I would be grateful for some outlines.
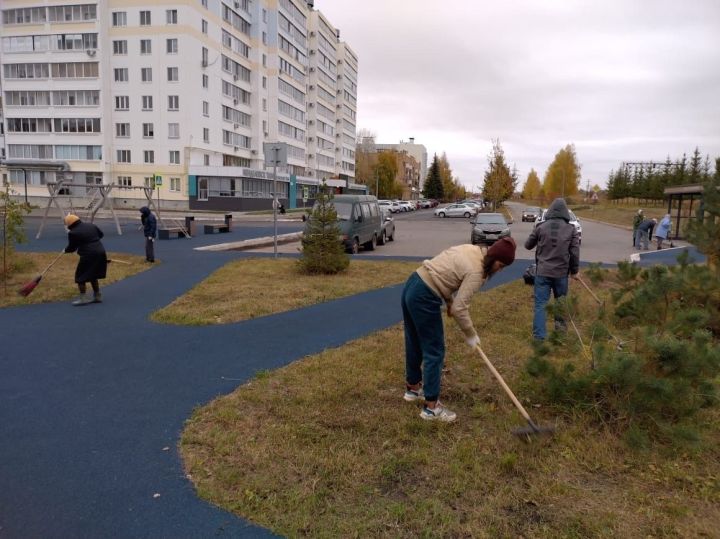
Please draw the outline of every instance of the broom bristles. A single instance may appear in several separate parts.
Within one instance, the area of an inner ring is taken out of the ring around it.
[[[26,297],[36,288],[40,281],[42,277],[40,275],[34,279],[23,286],[18,292],[20,295]]]

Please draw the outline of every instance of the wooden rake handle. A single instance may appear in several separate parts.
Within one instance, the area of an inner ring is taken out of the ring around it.
[[[602,305],[603,303],[598,297],[592,290],[578,274],[577,279],[582,285],[592,296],[599,305]]]
[[[521,414],[532,427],[537,430],[538,429],[528,413],[506,383],[500,374],[495,368],[478,344],[476,348],[488,368],[505,391]]]

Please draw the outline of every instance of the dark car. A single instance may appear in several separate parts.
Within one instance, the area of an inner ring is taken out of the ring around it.
[[[509,225],[503,215],[499,213],[479,213],[472,222],[471,244],[492,244],[502,237],[506,237],[511,235]]]
[[[522,221],[524,222],[528,221],[533,223],[541,214],[541,209],[538,207],[526,207],[522,212]]]
[[[389,241],[394,241],[395,231],[395,225],[394,220],[390,212],[386,210],[381,210],[382,227],[380,236],[378,238],[378,245],[383,245]]]

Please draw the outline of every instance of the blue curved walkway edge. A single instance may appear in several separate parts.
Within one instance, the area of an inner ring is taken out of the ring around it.
[[[105,303],[76,309],[65,303],[24,306],[0,310],[1,345],[0,350],[0,537],[73,538],[77,537],[132,538],[274,537],[271,533],[199,499],[183,471],[177,445],[183,425],[194,408],[231,391],[261,370],[272,369],[400,322],[399,300],[402,284],[288,312],[234,324],[204,327],[179,327],[154,324],[147,319],[151,312],[175,299],[229,260],[249,256],[238,252],[200,253],[191,248],[218,238],[200,237],[158,243],[158,256],[163,262],[147,271],[104,288]],[[126,236],[107,235],[105,243],[109,250],[143,255],[143,241],[131,225]],[[61,250],[65,237],[61,227],[49,227],[42,238],[24,247],[33,250]],[[487,283],[491,288],[519,278],[529,261],[519,261]],[[224,242],[269,234],[267,228],[235,229]]]

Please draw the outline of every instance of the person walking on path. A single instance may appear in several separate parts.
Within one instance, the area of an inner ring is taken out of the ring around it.
[[[73,306],[80,306],[95,303],[100,303],[102,299],[98,280],[106,278],[107,264],[107,258],[105,249],[101,241],[104,234],[95,224],[82,222],[77,215],[71,214],[64,217],[64,222],[68,230],[68,245],[64,248],[65,253],[78,252],[79,258],[75,273],[75,281],[81,294],[71,302]],[[87,295],[87,282],[91,284],[94,296]]]
[[[440,403],[441,374],[444,362],[445,350],[442,307],[444,301],[449,316],[453,317],[464,333],[466,342],[472,349],[481,343],[468,311],[472,296],[492,275],[514,262],[516,246],[513,238],[507,237],[501,239],[489,248],[468,244],[451,247],[430,260],[426,260],[408,279],[403,290],[401,300],[404,323],[406,365],[406,390],[403,399],[409,402],[424,400],[424,405],[420,415],[421,419],[453,422],[457,415]]]
[[[668,239],[670,233],[671,227],[671,218],[670,214],[666,214],[660,222],[656,228],[655,233],[655,237],[657,245],[657,250],[661,250],[663,247],[663,241]]]
[[[649,250],[649,241],[654,228],[657,223],[657,219],[653,218],[654,219],[647,219],[642,221],[638,227],[636,234],[635,248],[638,250]]]
[[[534,284],[534,303],[533,334],[534,340],[543,341],[546,337],[546,306],[550,299],[551,291],[556,300],[568,294],[568,275],[577,278],[580,256],[580,240],[575,226],[570,223],[570,214],[565,200],[557,197],[548,208],[545,221],[537,225],[525,242],[525,248],[529,250],[536,249],[537,268]],[[555,316],[555,330],[565,330],[565,320],[559,315]]]
[[[632,231],[633,237],[632,239],[634,248],[636,245],[636,236],[638,227],[644,219],[643,210],[639,208],[633,219],[633,233]]]
[[[157,221],[155,216],[153,215],[148,207],[144,206],[140,209],[141,217],[141,221],[143,228],[145,240],[145,247],[146,261],[153,264],[155,260],[154,249],[154,244],[157,231]]]

